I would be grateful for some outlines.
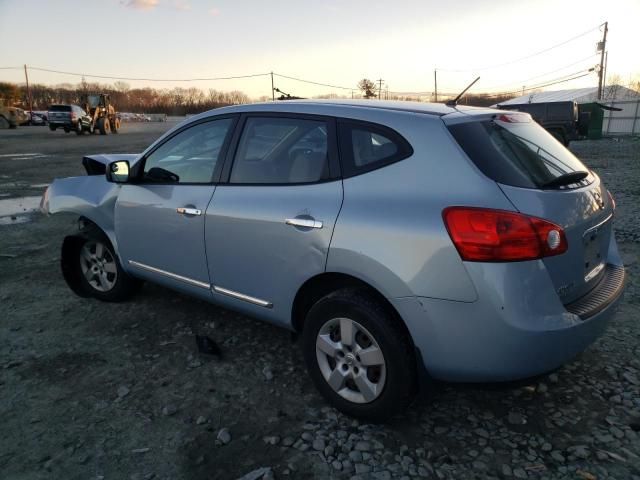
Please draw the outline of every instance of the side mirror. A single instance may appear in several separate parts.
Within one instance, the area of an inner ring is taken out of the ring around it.
[[[129,180],[130,169],[128,161],[124,160],[120,161],[111,162],[107,167],[106,173],[106,177],[107,181],[115,183],[127,183]]]

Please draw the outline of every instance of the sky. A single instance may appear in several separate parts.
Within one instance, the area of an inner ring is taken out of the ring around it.
[[[341,89],[304,83],[276,76],[274,86],[294,95],[309,96],[334,93],[349,96],[361,78],[383,79],[383,87],[393,92],[431,92],[434,88],[434,69],[438,70],[438,91],[458,92],[479,75],[481,79],[472,89],[478,92],[513,92],[583,73],[600,62],[595,47],[603,32],[597,27],[608,20],[608,74],[619,74],[624,84],[640,77],[640,55],[636,50],[640,0],[612,0],[605,2],[590,0],[447,0],[397,0],[390,2],[355,0],[234,0],[0,0],[0,81],[24,82],[24,71],[1,68],[27,66],[67,72],[136,78],[163,79],[207,78],[259,74],[270,72],[345,88]],[[270,75],[245,79],[189,82],[181,81],[159,82],[126,80],[130,86],[163,88],[195,86],[202,89],[241,90],[254,98],[271,95]],[[79,83],[81,76],[29,70],[31,83]],[[547,88],[551,90],[597,86],[597,75],[592,72],[584,77]],[[540,55],[531,55],[577,37]],[[87,81],[115,82],[111,80],[86,77]]]

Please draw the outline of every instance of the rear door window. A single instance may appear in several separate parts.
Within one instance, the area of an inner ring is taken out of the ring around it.
[[[266,185],[312,183],[321,181],[329,178],[329,127],[327,121],[298,118],[270,117],[249,117],[246,121],[237,149],[230,177],[230,183],[239,184],[261,184]]]
[[[585,165],[545,130],[526,116],[524,122],[521,114],[514,114],[521,118],[514,122],[501,120],[497,116],[492,119],[449,125],[449,130],[468,156],[485,175],[499,183],[512,186],[528,188],[540,188],[564,174],[579,171],[589,171]],[[591,183],[594,177],[589,174],[583,181],[567,187],[577,187]],[[505,120],[512,115],[504,115]]]
[[[346,120],[339,122],[339,130],[343,176],[348,177],[356,175],[382,167],[403,159],[411,155],[413,151],[409,143],[395,131],[381,125]]]

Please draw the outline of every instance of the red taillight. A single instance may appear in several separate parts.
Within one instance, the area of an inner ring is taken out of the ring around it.
[[[443,212],[443,217],[446,227],[453,242],[463,260],[491,262],[531,260],[564,253],[568,247],[565,233],[561,227],[545,220],[507,211],[468,207],[448,207]]]
[[[507,114],[502,114],[497,117],[496,120],[501,121],[507,123],[529,123],[533,120],[530,115],[526,113],[511,113]]]
[[[76,119],[76,115],[73,111],[70,115],[72,120],[75,120]]]

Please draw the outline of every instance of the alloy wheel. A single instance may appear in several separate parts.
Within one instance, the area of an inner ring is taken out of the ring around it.
[[[326,322],[318,332],[316,340],[316,355],[319,368],[325,380],[336,393],[346,400],[356,403],[370,403],[380,396],[384,388],[386,377],[386,365],[383,353],[378,343],[370,332],[359,323],[349,318],[335,318]]]
[[[92,288],[100,292],[108,292],[115,286],[118,274],[116,261],[110,250],[102,242],[90,240],[83,245],[80,252],[80,263],[82,272],[86,280]]]

